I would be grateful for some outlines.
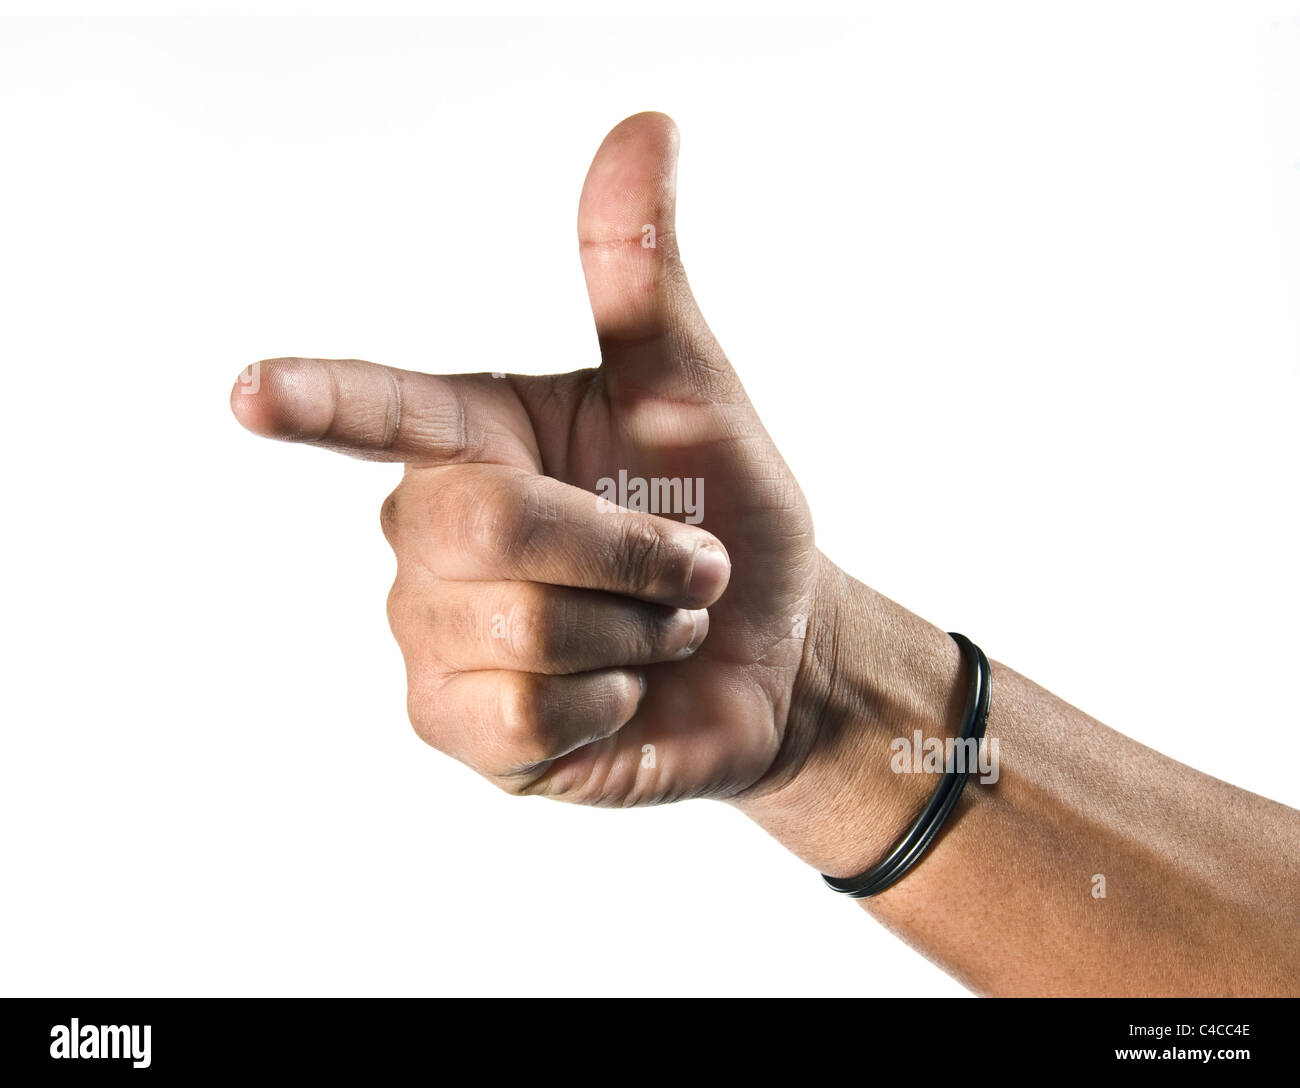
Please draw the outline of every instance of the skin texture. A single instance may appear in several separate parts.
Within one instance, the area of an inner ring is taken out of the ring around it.
[[[556,376],[424,375],[353,360],[278,359],[261,362],[258,393],[232,392],[234,414],[253,433],[407,465],[402,482],[384,504],[380,521],[399,562],[388,614],[407,666],[409,713],[418,735],[510,792],[615,807],[708,796],[733,802],[814,867],[849,876],[877,861],[925,802],[934,777],[890,770],[891,738],[956,734],[966,682],[958,649],[944,633],[850,578],[816,550],[808,505],[692,298],[677,248],[674,220],[678,131],[665,115],[627,118],[601,144],[583,187],[578,224],[580,251],[601,350],[601,367]],[[992,994],[1275,994],[1300,992],[1300,813],[1209,778],[1122,737],[997,663],[988,736],[1000,739],[1001,775],[996,786],[970,786],[938,842],[908,878],[863,906],[976,992]],[[594,493],[622,470],[630,477],[704,480],[702,523],[611,508]],[[1107,898],[1094,898],[1094,874],[1106,875]]]

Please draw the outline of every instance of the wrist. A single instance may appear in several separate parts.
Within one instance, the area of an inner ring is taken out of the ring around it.
[[[781,748],[768,773],[733,803],[821,873],[851,876],[873,865],[914,818],[935,785],[932,775],[895,773],[891,766],[891,742],[920,730],[924,737],[953,735],[958,726],[965,694],[962,657],[951,637],[846,574],[822,555],[816,593],[808,618],[803,658],[794,686]]]

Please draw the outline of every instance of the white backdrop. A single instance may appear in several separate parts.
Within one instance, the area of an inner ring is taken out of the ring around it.
[[[1294,766],[1300,652],[1295,408],[1300,387],[1300,22],[1244,6],[970,11],[901,6],[863,16],[735,21],[92,21],[0,23],[0,361],[4,375],[3,696],[0,711],[0,991],[13,994],[942,994],[963,992],[731,809],[711,802],[619,813],[509,798],[419,742],[405,721],[403,668],[384,615],[394,562],[378,528],[378,507],[401,470],[255,440],[230,417],[226,392],[240,367],[273,354],[355,356],[415,369],[545,372],[593,364],[596,353],[573,236],[578,187],[605,130],[642,108],[669,111],[683,130],[679,234],[698,299],[811,500],[823,548],[865,581],[1138,739],[1236,784],[1300,806]]]

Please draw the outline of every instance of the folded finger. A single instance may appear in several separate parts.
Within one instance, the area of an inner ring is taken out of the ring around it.
[[[614,734],[634,716],[645,689],[643,678],[636,670],[611,669],[566,676],[493,670],[458,673],[442,681],[434,692],[412,687],[410,702],[411,723],[424,741],[493,778],[511,778],[525,775],[582,746]]]
[[[426,597],[404,610],[408,622],[426,630],[441,664],[454,671],[504,669],[559,675],[619,666],[636,666],[688,658],[706,638],[709,622],[707,610],[678,609],[596,591],[536,583],[443,581],[435,597]],[[415,642],[420,636],[419,629],[410,635]]]
[[[694,610],[712,604],[721,594],[730,576],[730,560],[718,539],[699,527],[611,505],[590,492],[544,476],[490,465],[465,465],[409,473],[385,505],[383,525],[400,559],[413,559],[446,579],[527,581],[597,590]]]

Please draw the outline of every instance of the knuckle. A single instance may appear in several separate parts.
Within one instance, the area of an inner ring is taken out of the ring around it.
[[[630,584],[643,588],[653,585],[662,580],[664,569],[669,563],[672,549],[659,527],[650,521],[637,518],[628,519],[620,544],[620,565]]]
[[[429,663],[403,647],[406,664],[407,687],[406,702],[408,719],[416,735],[425,743],[441,751],[453,752],[457,745],[458,720],[461,716],[461,709],[454,695],[447,687],[447,682],[453,675],[438,665]]]
[[[436,628],[435,620],[443,612],[438,606],[439,583],[422,580],[400,568],[387,594],[385,608],[390,631],[405,653],[419,643],[428,642],[427,635]]]
[[[436,747],[435,739],[438,729],[438,710],[436,701],[425,696],[413,684],[408,687],[407,704],[408,719],[416,735],[426,744]]]
[[[481,435],[473,434],[463,395],[455,380],[436,376],[425,378],[431,392],[419,422],[423,444],[438,457],[451,461],[470,459],[479,455],[482,449]]]
[[[529,788],[533,780],[528,776],[513,774],[511,775],[488,775],[489,780],[507,795],[517,797],[526,795],[530,792]]]
[[[537,528],[539,511],[538,484],[532,480],[522,483],[512,480],[487,488],[479,487],[462,493],[460,504],[462,512],[462,537],[465,544],[476,553],[486,556],[500,566],[511,567],[530,551]]]
[[[396,550],[397,545],[399,518],[399,506],[401,490],[400,486],[385,498],[381,506],[380,521],[382,531],[390,546]]]
[[[643,693],[641,675],[630,669],[622,669],[617,674],[617,680],[612,693],[613,708],[620,727],[632,718],[640,704]]]
[[[515,673],[499,688],[500,700],[499,717],[502,754],[507,765],[512,769],[525,768],[544,762],[553,755],[547,722],[547,706],[540,684],[531,674]]]
[[[541,669],[563,661],[566,647],[567,618],[563,604],[543,587],[531,587],[525,591],[513,610],[509,627],[510,650],[513,656],[535,668]]]
[[[387,595],[386,602],[386,613],[390,630],[395,638],[400,641],[401,636],[400,631],[405,626],[402,622],[405,612],[405,598],[401,588],[400,580],[395,580]]]
[[[630,638],[639,656],[652,656],[662,651],[666,646],[671,638],[675,623],[676,611],[668,608],[647,608],[636,610],[630,622]]]

